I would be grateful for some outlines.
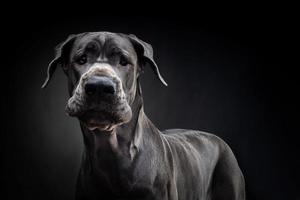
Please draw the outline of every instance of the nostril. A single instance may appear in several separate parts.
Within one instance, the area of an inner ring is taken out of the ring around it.
[[[87,95],[94,95],[96,92],[97,88],[95,84],[91,83],[87,83],[85,86],[85,91]]]
[[[114,94],[115,93],[115,89],[113,85],[108,85],[103,88],[103,93],[110,94]]]

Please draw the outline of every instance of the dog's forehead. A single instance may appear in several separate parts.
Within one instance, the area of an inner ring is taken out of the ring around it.
[[[93,42],[97,42],[100,46],[102,49],[104,46],[113,47],[117,47],[125,50],[129,52],[134,54],[135,52],[133,45],[125,34],[112,33],[108,32],[91,32],[87,33],[81,34],[81,36],[77,38],[76,42],[74,44],[74,50],[78,50],[83,49],[90,43]]]

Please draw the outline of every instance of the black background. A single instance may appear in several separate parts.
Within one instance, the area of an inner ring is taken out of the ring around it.
[[[56,73],[46,90],[39,89],[46,75],[46,67],[54,55],[53,48],[70,34],[91,31],[104,31],[133,33],[153,46],[155,59],[169,86],[165,87],[156,79],[151,70],[147,69],[143,75],[142,82],[145,104],[145,111],[159,129],[176,128],[197,129],[213,133],[224,139],[233,149],[246,179],[247,199],[300,199],[296,184],[299,178],[299,143],[297,139],[296,96],[298,92],[296,66],[291,61],[295,56],[299,57],[293,49],[294,43],[294,25],[293,20],[282,13],[254,12],[232,14],[225,12],[218,15],[212,13],[199,16],[193,15],[184,15],[163,17],[145,16],[81,15],[77,12],[59,15],[54,12],[50,15],[42,12],[34,13],[22,12],[15,20],[7,19],[5,35],[3,43],[8,44],[6,61],[6,65],[1,67],[2,94],[1,113],[5,113],[1,133],[4,156],[2,167],[5,195],[12,199],[22,195],[22,199],[73,199],[75,184],[83,147],[81,134],[77,120],[66,116],[64,112],[65,103],[68,98],[66,80],[60,68]]]

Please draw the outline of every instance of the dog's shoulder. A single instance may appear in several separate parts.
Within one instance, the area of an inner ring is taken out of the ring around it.
[[[225,152],[231,152],[231,150],[228,144],[222,139],[216,135],[211,133],[209,133],[202,131],[197,130],[179,129],[170,129],[162,131],[162,134],[165,139],[171,146],[178,147],[191,147],[198,150],[198,152],[204,153],[210,153],[214,154],[218,157]]]
[[[200,143],[204,145],[206,144],[207,145],[219,146],[222,148],[223,148],[228,145],[224,142],[224,140],[214,134],[201,131],[197,130],[179,129],[169,129],[162,131],[164,137],[169,141],[177,140],[185,143],[186,142],[194,144],[195,143],[199,144]]]

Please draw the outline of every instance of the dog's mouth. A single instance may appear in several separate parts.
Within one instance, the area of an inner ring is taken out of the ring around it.
[[[115,124],[108,120],[104,120],[104,121],[94,118],[90,118],[92,119],[85,120],[84,125],[91,131],[97,130],[97,129],[101,131],[105,131],[109,132],[113,130],[116,126]]]
[[[91,131],[97,130],[106,132],[110,132],[117,126],[128,121],[131,117],[131,110],[125,113],[125,112],[119,113],[121,112],[115,112],[117,113],[112,112],[102,111],[89,110],[85,112],[85,113],[78,117],[81,122],[83,122],[84,126],[87,128]]]
[[[81,121],[83,125],[91,131],[98,130],[104,132],[110,132],[116,127],[124,123],[129,122],[132,116],[132,111],[130,107],[127,102],[128,101],[124,101],[113,105],[103,102],[99,104],[93,104],[95,105],[87,104],[67,104],[66,111],[70,116],[77,117]]]

